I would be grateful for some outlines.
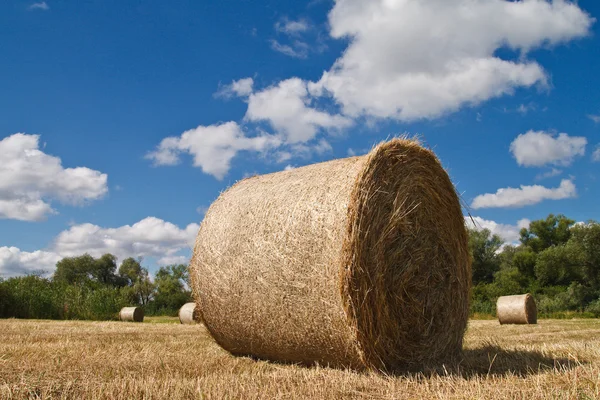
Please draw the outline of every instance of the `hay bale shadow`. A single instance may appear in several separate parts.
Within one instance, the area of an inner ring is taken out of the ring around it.
[[[488,345],[478,348],[464,350],[462,358],[446,367],[441,372],[439,367],[430,372],[441,375],[455,374],[465,379],[478,378],[489,376],[511,376],[524,377],[551,371],[564,372],[588,363],[588,361],[562,357],[553,357],[536,350],[521,350],[507,349],[494,345]]]
[[[468,380],[489,377],[509,376],[522,378],[552,371],[565,372],[590,363],[586,360],[562,357],[553,357],[536,350],[522,350],[508,349],[492,344],[473,349],[465,349],[461,355],[442,363],[438,362],[430,365],[415,365],[407,366],[401,369],[381,371],[384,375],[391,377],[418,377],[429,378],[437,376],[452,376]],[[340,369],[340,368],[316,363],[276,361],[266,359],[247,354],[236,354],[254,361],[262,361],[273,365],[288,366],[292,365],[307,368],[325,368]],[[366,369],[342,368],[360,374],[371,374],[372,372]]]
[[[546,355],[540,351],[530,350],[513,350],[494,345],[488,345],[475,349],[466,349],[461,356],[442,364],[414,366],[393,371],[387,371],[383,373],[392,377],[407,377],[416,375],[428,378],[436,376],[453,376],[465,379],[479,379],[483,377],[498,376],[526,377],[551,371],[564,372],[589,363],[588,361],[562,357],[554,357]],[[315,363],[295,363],[291,362],[271,361],[245,354],[243,356],[256,361],[266,361],[274,365],[294,365],[309,368],[328,368],[328,366]],[[370,373],[365,370],[355,370],[354,373]]]

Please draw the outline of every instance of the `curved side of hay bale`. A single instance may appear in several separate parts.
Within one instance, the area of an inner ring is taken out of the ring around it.
[[[497,314],[500,324],[537,324],[537,309],[534,298],[529,294],[524,294],[522,295],[500,296],[497,301]]]
[[[453,356],[460,352],[467,322],[470,267],[465,226],[458,197],[450,179],[433,153],[411,140],[395,139],[374,148],[368,156],[347,158],[242,180],[223,193],[209,208],[198,234],[190,267],[192,288],[205,325],[217,342],[230,352],[274,360],[359,368],[384,369],[406,368]]]
[[[119,319],[122,321],[143,322],[144,317],[144,313],[142,308],[138,307],[123,307],[119,313]]]
[[[183,305],[180,309],[178,313],[179,319],[181,324],[194,324],[199,321],[198,314],[196,311],[196,302],[191,302]]]

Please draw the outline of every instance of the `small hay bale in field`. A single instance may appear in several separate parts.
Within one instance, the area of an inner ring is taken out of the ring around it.
[[[452,357],[460,353],[467,321],[471,270],[463,215],[455,188],[434,153],[411,140],[395,139],[379,145],[365,156],[342,159],[242,180],[223,193],[209,208],[199,230],[190,267],[192,289],[207,329],[221,346],[232,353],[280,361],[369,369],[411,369]]]
[[[180,309],[178,314],[179,318],[181,324],[194,324],[199,321],[199,316],[197,311],[196,302],[191,302],[183,305]]]
[[[144,317],[144,313],[142,308],[138,307],[123,307],[119,313],[119,319],[122,321],[143,322]]]
[[[500,296],[497,301],[497,314],[500,324],[537,324],[537,308],[534,298],[529,294],[524,294],[522,295]]]

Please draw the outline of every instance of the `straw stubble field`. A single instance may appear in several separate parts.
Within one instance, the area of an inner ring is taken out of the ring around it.
[[[188,326],[161,322],[179,322],[175,319],[150,319],[142,324],[113,322],[0,320],[0,399],[40,398],[139,399],[238,398],[317,398],[324,399],[357,398],[390,399],[396,398],[463,399],[549,398],[580,399],[600,398],[600,320],[541,320],[538,326],[499,326],[497,321],[470,321],[466,337],[464,358],[462,363],[419,374],[383,375],[315,367],[309,368],[299,366],[278,364],[232,356],[216,345],[202,325]]]

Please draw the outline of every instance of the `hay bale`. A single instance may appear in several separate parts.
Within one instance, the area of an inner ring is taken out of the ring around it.
[[[143,322],[144,317],[144,313],[142,308],[138,307],[123,307],[119,313],[119,319],[122,321]]]
[[[199,317],[196,306],[196,302],[191,302],[183,305],[180,309],[178,313],[179,319],[181,324],[194,324],[199,321]]]
[[[500,324],[537,324],[537,308],[534,298],[529,294],[524,294],[522,295],[500,296],[497,301],[497,314]]]
[[[197,237],[190,268],[192,289],[207,329],[221,346],[232,353],[280,361],[369,369],[423,368],[423,364],[446,359],[460,353],[467,321],[471,270],[467,244],[467,236],[458,196],[447,174],[433,153],[412,140],[394,139],[375,148],[366,156],[336,160],[272,174],[244,179],[222,193],[206,213]]]

